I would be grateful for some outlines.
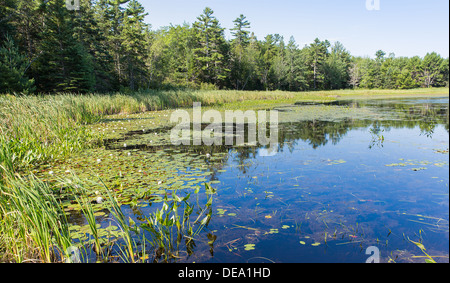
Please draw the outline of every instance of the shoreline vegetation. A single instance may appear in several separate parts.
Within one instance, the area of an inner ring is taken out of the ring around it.
[[[61,187],[46,183],[33,176],[31,169],[47,163],[65,159],[72,154],[91,148],[102,146],[102,134],[93,130],[89,125],[95,125],[108,115],[140,113],[150,111],[192,107],[193,102],[201,101],[202,105],[214,107],[249,107],[253,105],[263,105],[292,104],[303,101],[328,101],[346,99],[362,99],[449,96],[449,88],[432,88],[428,89],[396,90],[349,90],[308,92],[258,91],[239,92],[235,91],[153,91],[131,94],[93,94],[87,95],[65,94],[26,96],[0,95],[0,262],[67,262],[74,256],[68,252],[74,243],[74,235],[71,231],[58,194]],[[96,226],[92,203],[85,200],[90,196],[89,185],[80,181],[71,184],[65,183],[64,188],[73,194],[75,202],[80,205],[89,225],[91,238],[87,243],[97,253],[97,261],[112,261],[103,247],[117,243],[100,243],[99,232]],[[120,205],[110,194],[105,203],[113,213],[115,220],[121,231],[118,236],[121,240],[122,260],[128,262],[145,261],[145,251],[139,251],[132,236],[135,226],[127,221],[120,212]],[[153,221],[159,225],[150,227],[152,232],[161,233],[166,228],[156,217]],[[88,254],[86,244],[77,246]],[[168,252],[162,257],[168,260]],[[177,233],[185,231],[180,228]],[[202,223],[208,220],[207,215]]]

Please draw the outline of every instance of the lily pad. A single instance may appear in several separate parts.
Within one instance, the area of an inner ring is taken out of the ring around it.
[[[217,214],[220,215],[224,215],[227,210],[225,209],[217,209]]]
[[[244,245],[244,247],[246,251],[255,250],[255,244],[248,244]]]

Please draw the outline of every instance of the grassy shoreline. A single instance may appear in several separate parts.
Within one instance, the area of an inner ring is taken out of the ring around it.
[[[36,166],[67,157],[88,148],[98,147],[102,145],[103,134],[86,125],[94,125],[106,116],[116,114],[132,114],[165,109],[190,108],[193,102],[200,102],[205,106],[230,109],[293,103],[300,101],[327,101],[341,99],[357,99],[449,96],[449,88],[434,89],[392,90],[349,90],[306,92],[288,92],[276,91],[272,92],[204,91],[150,91],[128,95],[122,94],[97,94],[85,95],[63,94],[44,96],[22,96],[0,95],[0,253],[0,261],[22,262],[27,261],[55,261],[62,260],[53,254],[52,250],[58,250],[61,255],[70,244],[71,239],[65,220],[65,216],[55,198],[53,189],[35,178],[27,176],[30,169]]]

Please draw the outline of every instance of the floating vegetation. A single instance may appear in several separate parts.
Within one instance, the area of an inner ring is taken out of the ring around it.
[[[337,160],[332,160],[328,159],[327,161],[327,165],[334,165],[346,163],[346,161],[341,159]]]
[[[442,167],[449,164],[445,161],[434,161],[436,162],[428,161],[423,161],[413,160],[409,159],[404,162],[387,164],[384,166],[389,167],[405,167],[409,166],[426,165],[432,165],[438,167]],[[418,168],[411,168],[411,170],[416,171],[426,170],[428,168],[424,167],[420,167]],[[403,160],[405,159],[400,159]],[[413,170],[416,169],[418,170]]]
[[[427,168],[425,167],[422,167],[418,168],[413,168],[410,170],[414,171],[418,171],[427,170]]]
[[[435,149],[434,152],[437,153],[445,154],[449,154],[449,150],[448,148],[446,149]]]
[[[217,215],[219,215],[223,216],[227,210],[222,209],[218,208],[220,209],[217,209]]]
[[[244,245],[245,252],[246,251],[255,250],[255,244],[248,244]]]

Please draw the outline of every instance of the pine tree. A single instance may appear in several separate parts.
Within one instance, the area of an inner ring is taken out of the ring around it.
[[[318,88],[319,83],[322,83],[324,79],[324,76],[321,68],[326,59],[328,55],[328,49],[330,46],[329,40],[320,41],[317,37],[312,44],[306,49],[306,59],[307,64],[313,69],[311,70],[313,81],[313,86],[315,90]]]
[[[126,63],[126,76],[130,90],[135,90],[139,85],[143,85],[146,76],[145,75],[146,68],[145,63],[146,57],[145,38],[148,26],[144,23],[144,19],[147,14],[143,6],[136,0],[130,0],[126,9],[123,23],[122,36],[122,44],[124,55],[124,59]]]
[[[121,5],[128,3],[130,0],[98,0],[97,6],[100,8],[102,15],[101,14],[102,20],[98,22],[101,24],[101,29],[104,33],[106,37],[110,53],[113,58],[114,66],[114,71],[118,85],[122,85],[125,78],[125,68],[123,60],[123,38],[122,34],[123,30],[123,25],[125,14],[125,9]]]
[[[94,0],[80,0],[80,10],[70,13],[74,23],[74,38],[83,45],[84,49],[89,53],[89,56],[92,61],[93,75],[95,78],[95,83],[94,90],[97,92],[102,92],[116,90],[120,89],[116,85],[114,79],[114,63],[109,48],[106,36],[107,31],[103,29],[105,22],[104,13],[101,6],[94,5]]]
[[[294,37],[291,37],[286,48],[286,62],[288,70],[286,76],[286,81],[288,85],[288,91],[297,91],[304,90],[308,89],[308,86],[305,73],[306,71],[305,63],[302,60],[301,53],[295,41]]]
[[[3,46],[0,49],[0,93],[19,92],[29,93],[34,91],[34,79],[29,79],[25,73],[28,67],[28,59],[24,55],[20,53],[18,48],[13,41],[12,37],[7,36]]]
[[[260,47],[261,56],[259,62],[260,77],[260,81],[265,90],[269,90],[271,86],[271,79],[273,70],[272,65],[273,67],[274,59],[277,54],[277,42],[278,36],[270,34],[265,37],[264,42],[261,42]]]
[[[18,46],[20,51],[25,53],[29,62],[29,67],[26,72],[29,77],[35,77],[39,74],[35,68],[35,62],[41,54],[39,47],[41,39],[41,34],[45,26],[44,22],[45,16],[45,10],[46,4],[41,0],[14,0],[14,9],[10,11],[8,17],[9,25],[13,27],[14,33],[13,35],[16,46]]]
[[[247,46],[249,42],[249,36],[250,32],[246,29],[250,29],[250,22],[247,21],[245,16],[242,13],[237,19],[232,22],[236,24],[234,26],[231,30],[231,34],[236,38],[232,42],[236,45]]]
[[[213,15],[214,11],[207,7],[204,9],[203,14],[199,16],[193,26],[197,34],[198,47],[193,50],[196,63],[197,78],[202,82],[213,84],[220,86],[226,77],[229,70],[225,66],[227,50],[226,42],[224,36],[224,28],[221,27],[218,20]]]
[[[442,64],[444,60],[442,57],[435,52],[431,52],[433,53],[427,53],[422,62],[422,70],[423,70],[421,75],[424,86],[428,88],[430,87],[437,86],[436,82],[440,79],[439,78],[441,71],[440,69]]]
[[[95,81],[93,74],[93,69],[90,56],[86,51],[83,45],[74,38],[74,33],[73,22],[66,7],[64,0],[51,0],[46,8],[46,27],[41,35],[42,39],[40,47],[41,54],[37,61],[37,70],[39,74],[36,78],[36,83],[39,91],[46,92],[87,92],[92,91]]]
[[[227,41],[224,36],[224,30],[210,8],[206,8],[193,25],[187,24],[167,27],[154,31],[143,20],[147,14],[138,0],[81,0],[81,11],[70,11],[66,10],[66,0],[0,0],[0,46],[2,50],[0,81],[3,91],[24,91],[33,89],[31,78],[35,79],[35,88],[41,92],[69,91],[74,92],[131,90],[147,87],[197,87],[205,84],[209,87],[232,88],[239,90],[275,90],[339,89],[348,87],[381,88],[441,87],[449,84],[448,60],[433,52],[422,58],[417,56],[410,58],[397,58],[381,50],[377,51],[374,58],[352,58],[339,42],[331,48],[330,42],[317,39],[311,44],[299,50],[293,37],[286,46],[281,35],[270,34],[260,41],[250,31],[250,22],[242,14],[233,21],[234,25],[231,29],[232,39]],[[6,40],[8,34],[11,38]]]
[[[439,86],[444,87],[448,87],[449,85],[449,58],[447,58],[443,60],[440,66],[440,75]]]
[[[350,55],[348,52],[340,42],[336,42],[332,48],[331,47],[331,52],[323,64],[322,69],[324,73],[324,87],[327,89],[341,89],[345,88],[349,78],[350,59]]]
[[[250,40],[249,35],[250,31],[245,30],[250,28],[250,23],[247,21],[245,16],[241,14],[240,17],[233,21],[235,24],[231,30],[232,35],[235,37],[232,42],[231,47],[231,65],[230,70],[231,68],[230,76],[231,84],[235,86],[233,87],[238,90],[244,87],[249,77],[251,71],[249,61],[248,54],[246,50]]]
[[[401,72],[396,78],[396,84],[399,89],[411,89],[417,87],[417,84],[412,76],[411,70],[405,69],[401,71]]]
[[[15,14],[15,10],[17,9],[17,4],[15,0],[0,0],[0,45],[4,40],[5,42],[7,34],[11,35],[14,31],[14,27],[12,26],[11,22]]]

